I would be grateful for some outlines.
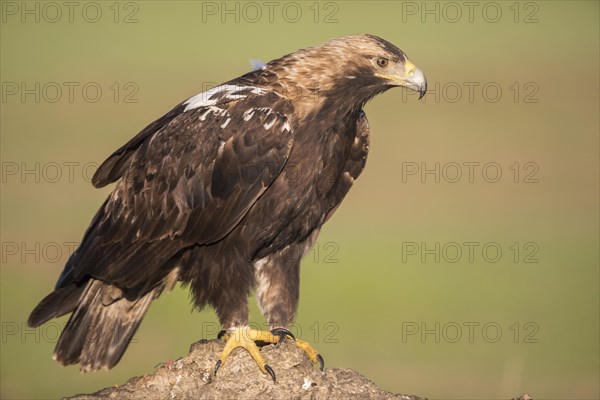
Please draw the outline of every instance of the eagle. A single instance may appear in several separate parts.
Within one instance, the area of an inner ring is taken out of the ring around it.
[[[365,166],[369,149],[369,125],[363,107],[372,97],[399,85],[424,94],[428,86],[424,75],[399,48],[378,36],[363,34],[332,39],[319,46],[302,49],[269,62],[252,71],[185,100],[142,130],[101,164],[91,180],[96,189],[116,182],[115,187],[93,218],[77,249],[72,253],[52,292],[42,299],[29,316],[28,325],[34,328],[54,318],[72,313],[55,347],[54,359],[64,365],[79,363],[82,372],[111,368],[118,363],[153,300],[179,282],[190,286],[194,306],[200,309],[208,305],[215,309],[223,329],[218,336],[226,344],[215,366],[215,374],[234,348],[244,347],[254,359],[259,369],[276,381],[275,372],[260,353],[259,344],[292,340],[323,370],[323,357],[308,343],[296,337],[289,331],[299,300],[299,270],[302,257],[311,249],[324,223],[330,219]],[[248,297],[254,292],[270,330],[256,330],[249,327]]]

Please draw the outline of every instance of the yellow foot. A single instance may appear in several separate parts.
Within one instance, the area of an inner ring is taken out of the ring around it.
[[[274,382],[276,382],[276,375],[272,368],[267,364],[256,343],[258,341],[265,343],[276,343],[277,347],[287,337],[293,338],[297,346],[305,352],[313,364],[319,364],[321,372],[324,368],[324,361],[322,357],[309,343],[299,339],[295,339],[294,335],[289,330],[281,328],[275,329],[270,332],[266,331],[255,330],[247,327],[237,328],[228,332],[222,330],[218,337],[226,339],[225,347],[220,356],[215,367],[215,374],[224,363],[232,351],[238,347],[244,347],[255,361],[262,372],[270,375]]]
[[[264,373],[268,373],[275,383],[276,379],[274,371],[266,362],[255,342],[256,341],[262,341],[268,343],[275,343],[279,340],[272,332],[256,330],[247,327],[237,328],[222,335],[220,333],[219,338],[223,336],[226,340],[225,346],[215,366],[215,375],[219,368],[223,365],[230,354],[235,348],[242,347],[248,351],[257,364],[260,370]]]
[[[285,336],[292,338],[297,346],[307,354],[312,363],[316,365],[318,363],[321,371],[325,370],[324,369],[324,361],[322,357],[308,342],[295,338],[293,334],[289,330],[282,328],[278,328],[271,331],[274,334],[280,337],[280,339],[277,343],[277,347],[287,337]]]
[[[321,355],[317,353],[317,351],[307,342],[296,338],[295,342],[297,346],[305,352],[313,364],[319,364],[320,371],[324,371],[324,361]]]

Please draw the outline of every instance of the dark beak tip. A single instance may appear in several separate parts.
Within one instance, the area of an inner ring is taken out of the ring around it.
[[[426,82],[421,86],[419,88],[419,98],[417,99],[421,100],[423,98],[427,91],[427,82]]]

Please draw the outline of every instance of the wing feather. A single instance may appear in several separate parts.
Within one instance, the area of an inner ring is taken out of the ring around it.
[[[131,141],[116,152],[101,166],[94,184],[100,186],[121,175],[121,180],[95,217],[80,246],[70,259],[57,285],[59,286],[91,276],[128,288],[148,285],[147,279],[160,280],[166,272],[160,268],[180,250],[191,245],[213,243],[227,235],[239,222],[281,171],[289,155],[294,140],[289,117],[294,109],[289,101],[272,93],[261,93],[219,105],[199,106],[169,117],[165,125],[157,130],[146,128]],[[248,111],[252,111],[252,117],[247,119]]]

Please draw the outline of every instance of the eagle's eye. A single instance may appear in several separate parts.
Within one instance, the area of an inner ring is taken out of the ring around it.
[[[388,67],[387,66],[389,61],[388,60],[388,59],[381,57],[380,56],[377,60],[377,65],[382,68]]]

